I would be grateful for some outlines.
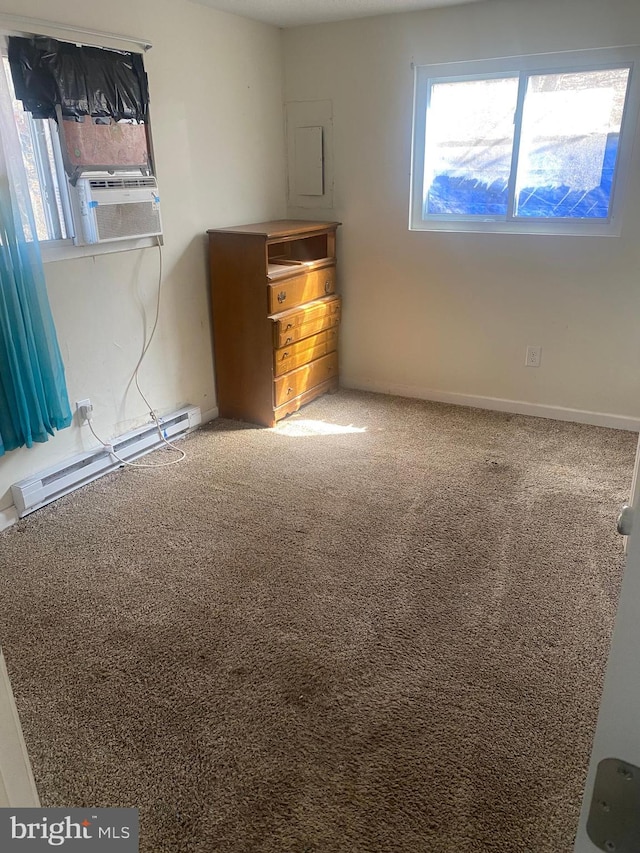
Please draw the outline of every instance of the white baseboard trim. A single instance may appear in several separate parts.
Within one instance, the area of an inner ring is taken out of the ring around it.
[[[522,401],[449,392],[398,384],[389,384],[355,378],[341,377],[342,387],[432,401],[532,416],[592,425],[636,432],[640,432],[640,418],[534,403]]]
[[[202,413],[202,418],[201,423],[204,424],[219,417],[219,410],[217,406],[212,409]]]
[[[0,511],[0,533],[18,521],[18,515],[16,506],[12,505]]]
[[[0,532],[7,529],[19,520],[18,512],[15,505],[11,505],[0,511]],[[217,407],[215,407],[201,414],[201,425],[215,419],[219,416],[219,411]]]

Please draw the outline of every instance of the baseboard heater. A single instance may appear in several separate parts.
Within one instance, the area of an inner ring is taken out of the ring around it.
[[[62,496],[114,470],[123,465],[103,447],[97,447],[91,451],[72,457],[27,478],[11,486],[12,497],[19,517],[23,517]],[[127,461],[131,461],[163,445],[154,422],[152,422],[113,439],[111,445],[118,456]],[[168,439],[175,439],[196,428],[201,422],[201,409],[193,406],[186,406],[170,414],[159,418],[163,436]]]

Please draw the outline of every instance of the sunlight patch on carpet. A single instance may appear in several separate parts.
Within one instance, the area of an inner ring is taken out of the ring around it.
[[[366,432],[366,427],[357,427],[353,425],[342,425],[334,423],[330,423],[320,420],[308,419],[292,420],[284,421],[276,426],[273,431],[279,434],[291,437],[297,437],[320,436],[353,433],[362,433]]]

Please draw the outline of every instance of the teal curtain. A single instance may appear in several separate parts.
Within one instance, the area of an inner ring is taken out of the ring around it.
[[[58,429],[69,426],[72,420],[65,380],[64,369],[48,300],[36,229],[5,70],[0,63],[0,455],[21,446],[31,447],[34,442],[43,442]]]

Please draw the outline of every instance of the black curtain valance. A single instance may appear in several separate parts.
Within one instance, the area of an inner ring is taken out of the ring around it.
[[[16,96],[23,104],[24,109],[32,114],[34,118],[56,118],[56,106],[60,106],[64,117],[77,118],[88,116],[96,118],[126,119],[146,122],[148,111],[148,87],[142,57],[138,54],[77,45],[45,37],[9,37],[8,55]]]

